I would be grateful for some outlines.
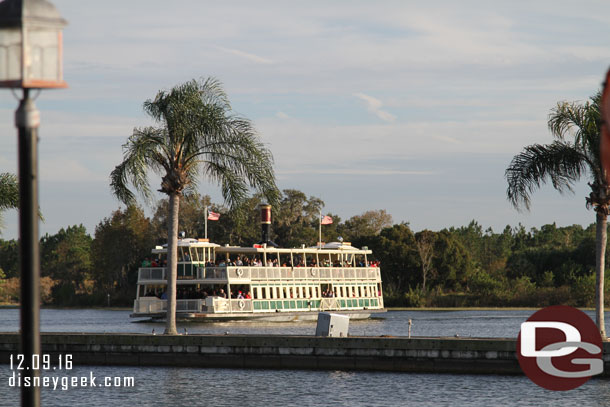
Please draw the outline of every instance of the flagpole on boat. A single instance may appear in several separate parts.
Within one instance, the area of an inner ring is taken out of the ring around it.
[[[204,215],[205,221],[205,234],[204,238],[207,239],[207,230],[208,214],[208,208],[206,205],[205,210],[205,217]]]
[[[318,247],[321,248],[322,240],[321,235],[322,217],[322,213],[320,209],[319,231],[319,238]]]

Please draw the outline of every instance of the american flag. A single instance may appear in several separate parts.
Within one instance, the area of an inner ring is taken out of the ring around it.
[[[321,220],[321,224],[323,225],[332,224],[333,222],[332,217],[328,216],[324,216]]]
[[[220,215],[221,214],[210,211],[209,210],[208,218],[206,219],[213,221],[218,221],[220,217]]]

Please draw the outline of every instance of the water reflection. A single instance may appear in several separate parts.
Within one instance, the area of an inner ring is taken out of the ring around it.
[[[610,405],[608,380],[594,379],[577,389],[566,392],[552,392],[538,387],[523,376],[488,376],[433,374],[410,374],[406,373],[274,370],[201,369],[187,368],[155,368],[78,366],[71,372],[71,376],[87,376],[92,373],[97,377],[134,376],[136,384],[135,388],[71,388],[66,391],[45,389],[42,393],[43,405],[55,406],[76,405],[100,406],[153,405],[189,406],[200,405],[229,406],[241,405],[270,407],[292,405],[309,406],[332,405],[367,406],[470,406],[474,407],[491,406],[577,406],[581,407]],[[16,405],[19,394],[17,389],[7,387],[7,391],[0,393],[0,405]],[[9,377],[7,366],[0,366],[0,377]]]

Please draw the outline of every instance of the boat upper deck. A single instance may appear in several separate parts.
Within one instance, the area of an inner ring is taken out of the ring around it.
[[[262,281],[303,280],[323,281],[336,280],[348,280],[377,282],[381,281],[380,271],[376,264],[368,261],[368,257],[372,252],[367,248],[357,249],[348,243],[336,242],[315,247],[287,248],[279,248],[262,245],[252,247],[222,246],[202,240],[183,239],[178,242],[178,283],[219,283],[233,281],[244,283]],[[158,257],[158,261],[154,260],[149,267],[140,267],[138,275],[138,284],[164,283],[167,279],[166,269],[163,265],[163,259],[167,251],[166,247],[158,246],[151,252]]]
[[[380,269],[376,267],[280,267],[236,266],[212,267],[199,266],[194,263],[178,263],[178,282],[187,283],[221,283],[229,281],[244,283],[263,281],[306,280],[319,281],[335,280],[350,281],[380,281]],[[167,280],[166,267],[145,267],[139,269],[138,278],[138,283],[162,283]]]

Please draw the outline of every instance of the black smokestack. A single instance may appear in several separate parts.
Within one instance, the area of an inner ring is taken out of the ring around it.
[[[266,244],[269,240],[269,236],[271,221],[271,206],[267,204],[260,204],[261,214],[261,220],[262,242]]]

